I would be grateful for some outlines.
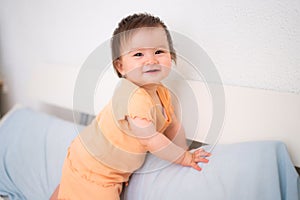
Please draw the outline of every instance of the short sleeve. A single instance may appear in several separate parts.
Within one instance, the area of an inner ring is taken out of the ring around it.
[[[139,118],[145,119],[149,121],[152,121],[155,125],[156,120],[155,115],[156,117],[155,110],[155,106],[150,96],[144,89],[140,88],[130,96],[128,103],[128,113],[127,113],[129,117],[134,118],[138,117]]]
[[[113,96],[112,101],[112,110],[114,117],[116,121],[120,121],[126,119],[128,116],[133,118],[137,117],[146,119],[155,123],[155,113],[154,104],[149,94],[145,90],[125,79],[123,79],[119,84],[116,89]]]

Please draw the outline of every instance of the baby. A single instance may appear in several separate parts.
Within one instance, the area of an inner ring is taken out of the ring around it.
[[[111,42],[113,66],[121,80],[115,90],[111,100],[96,117],[74,140],[70,146],[63,166],[61,182],[50,199],[98,199],[113,200],[120,199],[123,184],[128,182],[131,174],[142,166],[147,152],[174,163],[191,167],[197,170],[201,170],[197,163],[201,162],[208,163],[206,157],[211,155],[202,149],[198,149],[192,153],[188,151],[184,131],[174,113],[169,90],[160,82],[169,75],[173,61],[176,62],[176,55],[170,33],[164,23],[157,17],[147,14],[135,14],[122,19],[115,30]]]

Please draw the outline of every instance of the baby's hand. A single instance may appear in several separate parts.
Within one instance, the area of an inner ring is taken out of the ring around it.
[[[186,151],[181,163],[184,166],[188,166],[192,167],[197,170],[199,171],[201,170],[201,166],[200,168],[197,163],[199,162],[208,163],[209,161],[209,160],[205,158],[208,157],[212,154],[207,152],[203,149],[201,148],[193,152]]]

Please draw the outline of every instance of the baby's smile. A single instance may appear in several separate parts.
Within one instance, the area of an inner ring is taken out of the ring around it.
[[[155,74],[161,71],[161,68],[158,66],[151,67],[147,66],[144,66],[146,67],[142,67],[144,68],[143,71],[144,74]]]

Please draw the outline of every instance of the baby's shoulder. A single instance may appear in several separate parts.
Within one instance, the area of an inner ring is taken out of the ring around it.
[[[151,97],[144,88],[138,86],[134,84],[127,80],[121,80],[120,82],[115,89],[115,90],[113,94],[111,102],[114,107],[126,107],[130,104],[140,104],[140,103],[144,104],[148,104],[152,102]]]
[[[137,97],[142,98],[140,97],[148,98],[150,97],[146,90],[143,88],[125,79],[122,79],[118,84],[115,89],[113,95],[113,99],[118,100],[123,99],[123,100],[127,99],[128,100],[132,98]]]

